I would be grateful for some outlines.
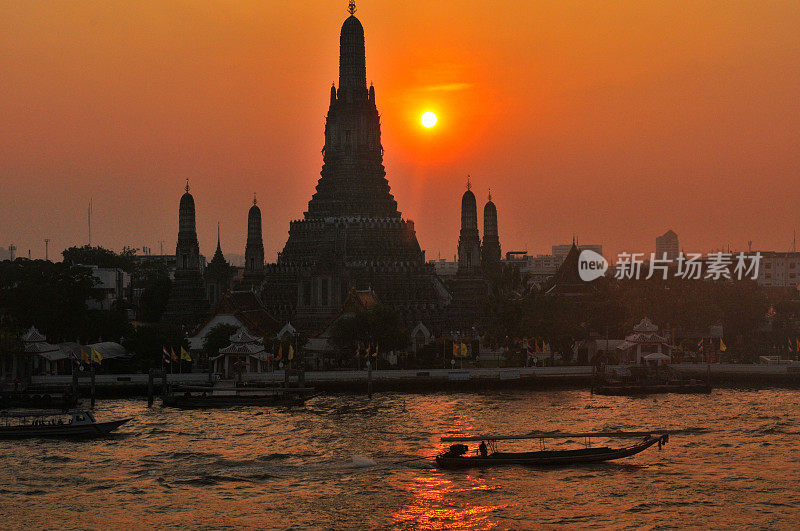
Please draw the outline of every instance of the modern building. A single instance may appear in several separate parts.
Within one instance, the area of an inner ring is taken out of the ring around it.
[[[130,274],[118,268],[103,268],[93,265],[83,266],[90,268],[93,276],[97,282],[94,289],[100,292],[101,296],[100,300],[90,299],[87,300],[87,306],[92,309],[110,310],[113,303],[118,300],[126,300],[130,298],[131,277]]]
[[[458,261],[456,260],[449,261],[441,258],[437,260],[429,260],[428,263],[432,265],[436,274],[441,278],[448,278],[456,275],[458,271]]]
[[[382,302],[397,310],[405,323],[431,323],[440,319],[442,308],[450,302],[450,296],[431,265],[426,263],[411,220],[404,220],[391,193],[383,163],[380,116],[376,104],[376,91],[372,85],[367,88],[364,29],[359,19],[354,16],[355,6],[351,3],[350,14],[341,27],[338,88],[332,85],[324,135],[323,162],[320,178],[303,218],[290,222],[288,239],[275,264],[267,264],[261,293],[263,300],[273,314],[283,322],[290,320],[302,333],[317,333],[338,311],[352,289],[373,289]]]
[[[760,252],[761,258],[757,278],[757,283],[766,287],[785,288],[800,288],[800,252],[781,252],[768,251],[764,252]]]
[[[655,238],[655,255],[657,259],[665,259],[675,261],[680,254],[678,236],[674,231],[668,230],[664,235]]]
[[[0,247],[0,261],[7,260],[14,260],[16,256],[15,255],[16,248],[13,244],[6,247]]]
[[[506,257],[503,262],[506,264],[512,264],[517,266],[522,274],[526,276],[530,282],[541,284],[544,283],[557,272],[574,245],[578,251],[591,250],[602,255],[602,245],[588,244],[588,245],[566,244],[568,245],[556,245],[552,246],[552,254],[540,254],[533,256],[527,254],[527,251],[516,251],[506,253]]]

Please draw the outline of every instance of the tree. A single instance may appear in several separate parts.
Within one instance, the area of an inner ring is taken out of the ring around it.
[[[207,360],[218,355],[220,349],[230,345],[230,337],[240,328],[232,324],[220,323],[211,328],[203,340],[203,353]]]
[[[99,295],[94,288],[97,282],[90,269],[71,265],[63,262],[57,263],[41,260],[20,259],[0,262],[0,306],[22,329],[35,325],[46,335],[51,342],[72,341],[77,339],[92,340],[98,337],[96,314],[92,314],[87,307],[87,300],[92,299],[99,300]]]
[[[398,313],[390,307],[385,305],[378,305],[367,310],[341,316],[332,326],[331,333],[331,343],[337,347],[346,351],[354,352],[356,347],[361,344],[378,348],[382,351],[397,350],[405,348],[409,342],[409,335],[402,325]]]
[[[159,322],[170,295],[172,284],[166,264],[161,262],[142,263],[136,270],[132,282],[134,289],[139,290],[139,319],[146,322]]]
[[[179,328],[172,325],[160,324],[154,324],[135,327],[124,340],[123,345],[129,352],[133,352],[142,371],[146,371],[152,368],[158,368],[162,367],[163,348],[173,348],[177,351],[181,346],[188,349],[188,342]]]
[[[118,268],[129,273],[133,271],[135,262],[134,257],[136,249],[125,247],[121,254],[99,246],[94,247],[89,245],[79,247],[74,246],[64,250],[62,254],[64,262],[71,265],[92,265],[104,268]]]

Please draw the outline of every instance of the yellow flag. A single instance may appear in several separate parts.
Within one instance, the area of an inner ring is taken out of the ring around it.
[[[100,364],[103,360],[103,356],[93,347],[91,349],[91,357],[92,363],[96,363]]]
[[[372,355],[374,356],[372,357],[377,357],[378,355],[378,348],[377,343],[375,347],[375,348]]]
[[[294,355],[294,350],[292,345],[290,345],[289,348],[288,356],[288,360],[292,360]]]
[[[182,361],[186,361],[191,362],[192,360],[189,353],[181,346],[180,351],[180,357]]]
[[[459,355],[459,348],[458,344],[454,343],[453,344],[453,356],[456,357]]]
[[[81,361],[88,364],[89,362],[89,356],[87,352],[85,351],[83,347],[81,347]]]
[[[727,348],[722,338],[720,338],[720,344],[719,349],[721,352],[725,352],[727,349]]]
[[[174,348],[171,347],[170,352],[172,361],[178,361],[178,357],[176,355],[174,351]]]
[[[462,343],[461,344],[461,355],[462,357],[466,357],[467,355],[467,348],[466,344]]]

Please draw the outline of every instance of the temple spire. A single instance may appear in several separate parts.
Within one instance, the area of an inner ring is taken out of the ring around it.
[[[221,248],[220,231],[220,223],[218,220],[218,234],[217,251],[220,252],[221,252]]]
[[[359,20],[353,14],[355,10],[355,3],[352,1],[348,10],[351,14],[343,23],[340,35],[340,59],[338,97],[347,101],[355,101],[359,98],[367,99],[364,30]]]

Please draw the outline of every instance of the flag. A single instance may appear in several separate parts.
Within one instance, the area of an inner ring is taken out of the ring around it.
[[[720,344],[719,349],[721,352],[725,352],[727,349],[727,348],[722,338],[720,338]]]
[[[465,343],[461,343],[461,346],[460,353],[462,357],[466,357],[467,355],[467,346]]]
[[[172,362],[173,361],[178,361],[178,358],[175,353],[174,348],[171,347],[170,352]]]
[[[548,354],[547,355],[551,354],[551,348],[549,344],[550,343],[544,343],[544,354]]]
[[[366,357],[369,357],[371,353],[371,345],[368,345],[366,349]]]
[[[181,346],[180,349],[180,359],[183,361],[191,362],[192,360],[189,353]]]
[[[796,352],[800,352],[800,338],[796,338],[796,348],[797,346]]]
[[[788,350],[789,352],[793,352],[793,344],[790,338],[787,338],[788,344]]]
[[[377,357],[378,355],[378,347],[376,343],[375,349],[373,351],[373,357]]]
[[[167,347],[162,347],[163,355],[162,359],[164,363],[170,364],[171,360],[169,353],[166,348]]]
[[[458,357],[459,350],[459,346],[454,341],[453,346],[453,357]]]
[[[96,363],[99,364],[103,361],[103,357],[93,346],[91,349],[91,359],[92,363]]]
[[[535,341],[535,353],[537,354],[541,354],[542,352],[542,350],[540,349],[538,341]]]
[[[703,348],[704,340],[702,339],[701,338],[697,345],[698,347],[698,352],[703,352]]]
[[[290,345],[289,348],[288,356],[288,360],[292,360],[294,356],[294,349],[292,345]]]
[[[359,358],[360,356],[361,346],[360,344],[356,346],[355,354],[355,358]]]
[[[87,352],[85,351],[83,347],[81,347],[81,359],[82,363],[88,364],[89,362],[89,356]]]
[[[277,357],[275,357],[275,361],[278,361],[282,359],[283,355],[283,350],[282,345],[280,345],[278,351]]]

